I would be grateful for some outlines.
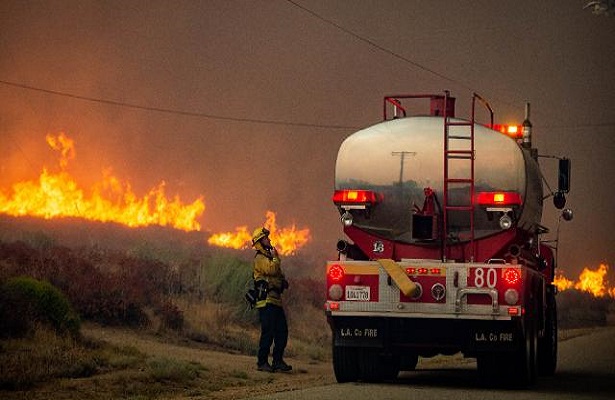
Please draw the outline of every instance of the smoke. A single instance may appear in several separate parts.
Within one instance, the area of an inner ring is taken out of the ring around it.
[[[299,122],[323,125],[365,126],[379,121],[382,95],[401,92],[436,92],[447,88],[459,97],[458,115],[465,115],[469,86],[491,100],[501,116],[522,115],[523,102],[530,99],[535,111],[536,143],[545,144],[544,151],[569,155],[575,167],[591,162],[611,166],[613,141],[606,128],[540,130],[540,125],[561,125],[568,121],[611,123],[612,88],[613,24],[567,4],[554,10],[534,2],[475,7],[431,3],[419,6],[387,3],[374,7],[367,3],[351,10],[342,2],[313,2],[309,6],[332,21],[397,53],[454,79],[449,82],[379,50],[285,2],[257,1],[175,1],[107,1],[103,2],[63,1],[36,2],[5,0],[0,7],[0,79],[57,91],[120,102],[238,119]],[[352,130],[234,121],[143,110],[64,97],[0,84],[0,141],[4,155],[0,160],[0,187],[36,176],[43,165],[55,165],[56,158],[43,141],[46,134],[64,132],[75,140],[76,159],[67,166],[85,186],[100,179],[102,169],[112,168],[114,175],[131,182],[139,194],[164,180],[169,193],[176,193],[187,203],[203,194],[207,209],[201,225],[215,232],[262,224],[265,210],[276,210],[281,226],[290,223],[310,227],[314,242],[332,250],[341,228],[330,200],[337,147]],[[597,173],[587,168],[573,171],[573,192],[569,199],[570,206],[589,204],[601,211],[579,220],[583,238],[599,238],[570,250],[562,243],[560,264],[578,265],[587,261],[583,250],[591,246],[598,259],[612,257],[613,232],[591,228],[612,223],[613,213],[608,213],[612,173],[589,179]],[[435,27],[442,18],[447,19],[447,27]],[[600,149],[591,147],[599,135]]]

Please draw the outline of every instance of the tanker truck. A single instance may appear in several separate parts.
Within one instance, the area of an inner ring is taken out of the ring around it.
[[[336,162],[333,201],[339,212],[345,238],[337,243],[338,259],[326,262],[326,317],[332,332],[334,373],[338,382],[357,381],[376,382],[396,378],[399,372],[415,369],[419,358],[461,353],[465,357],[476,358],[479,376],[488,383],[499,382],[521,387],[532,385],[539,375],[552,375],[557,367],[557,339],[556,287],[552,284],[556,260],[555,247],[545,239],[549,229],[541,224],[543,200],[551,196],[556,207],[563,210],[570,183],[570,159],[559,158],[558,190],[543,195],[543,177],[538,162],[538,151],[532,145],[532,126],[529,120],[529,102],[526,106],[526,119],[521,126],[505,127],[494,125],[494,114],[490,104],[477,94],[472,95],[470,116],[465,119],[455,117],[455,98],[446,91],[439,94],[399,95],[383,97],[383,121],[352,134],[341,143]],[[407,115],[407,103],[423,102],[425,109],[423,115]],[[566,221],[572,218],[572,211],[565,209],[561,213]],[[487,121],[478,123],[481,114]]]

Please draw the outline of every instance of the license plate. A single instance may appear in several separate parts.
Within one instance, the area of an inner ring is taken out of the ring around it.
[[[370,286],[346,286],[346,291],[345,295],[346,301],[370,301]]]

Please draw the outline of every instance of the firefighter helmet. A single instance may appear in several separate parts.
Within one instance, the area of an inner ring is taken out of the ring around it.
[[[252,244],[254,245],[259,241],[270,234],[269,230],[263,227],[264,228],[258,228],[253,232],[252,239]]]

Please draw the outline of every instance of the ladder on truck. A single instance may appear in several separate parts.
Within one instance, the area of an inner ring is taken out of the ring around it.
[[[473,262],[476,256],[476,248],[474,222],[475,218],[475,171],[474,167],[475,161],[475,132],[476,102],[479,101],[486,107],[490,114],[490,127],[493,127],[493,111],[489,104],[477,93],[473,93],[470,120],[454,119],[454,115],[448,115],[448,107],[444,107],[444,178],[443,192],[442,261],[453,258],[452,247],[454,246],[461,249],[463,260]],[[451,230],[449,225],[453,212],[457,215],[466,215],[469,222],[469,231],[467,236],[451,237]],[[451,198],[451,190],[461,191],[467,185],[467,193],[463,197],[466,201],[452,203]],[[465,168],[457,168],[467,172],[466,176],[451,176],[451,162],[455,162],[457,166],[465,164]],[[444,104],[448,104],[450,93],[446,90]]]

